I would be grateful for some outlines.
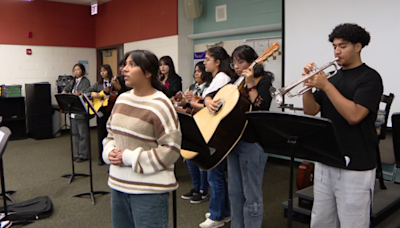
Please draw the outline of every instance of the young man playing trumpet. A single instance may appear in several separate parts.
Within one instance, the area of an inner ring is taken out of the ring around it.
[[[308,92],[303,95],[304,114],[315,115],[321,111],[321,116],[333,121],[344,155],[350,158],[347,168],[343,169],[329,166],[316,162],[314,178],[314,201],[311,220],[311,228],[332,227],[350,228],[363,227],[369,227],[370,219],[370,211],[372,203],[375,179],[377,137],[374,125],[383,89],[381,77],[378,73],[361,61],[360,55],[362,48],[368,44],[370,40],[369,33],[356,24],[339,24],[329,36],[329,41],[333,43],[334,54],[341,69],[332,77],[328,80],[323,72],[316,75],[305,82],[306,86],[318,88],[316,92]],[[316,65],[312,62],[304,67],[303,75],[309,74]]]

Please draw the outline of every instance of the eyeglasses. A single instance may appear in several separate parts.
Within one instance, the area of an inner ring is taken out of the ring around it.
[[[210,61],[214,61],[214,59],[204,59],[204,61],[202,62],[206,63]]]
[[[234,66],[237,65],[241,65],[246,61],[242,60],[237,60],[239,61],[232,61],[234,62],[230,63],[230,66],[233,70],[234,68]]]

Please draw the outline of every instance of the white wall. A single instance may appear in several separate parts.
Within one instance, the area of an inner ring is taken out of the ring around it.
[[[166,55],[170,56],[173,60],[177,73],[182,77],[183,91],[192,83],[193,67],[193,43],[185,37],[187,35],[178,35],[159,38],[145,40],[132,42],[124,44],[124,53],[139,49],[152,51],[155,55],[159,58]],[[183,26],[181,27],[188,28]]]
[[[89,75],[87,77],[90,79],[91,83],[95,83],[96,79],[96,50],[93,48],[81,48],[38,46],[10,45],[0,45],[0,84],[18,84],[23,86],[22,93],[25,94],[25,90],[24,87],[25,83],[45,82],[49,82],[51,85],[52,103],[57,104],[54,95],[57,91],[56,86],[56,81],[59,75],[72,75],[72,66],[80,60],[89,60],[89,69],[86,69]],[[32,55],[26,55],[26,49],[32,49]]]
[[[88,77],[92,84],[96,82],[96,48],[84,48],[64,47],[21,45],[0,45],[0,84],[15,84],[22,85],[22,94],[25,95],[25,90],[24,86],[26,83],[49,82],[51,86],[52,103],[57,104],[56,100],[54,96],[57,92],[56,81],[59,75],[72,75],[72,66],[80,60],[85,60],[89,61],[87,72],[88,72],[87,78]],[[32,49],[32,55],[26,55],[26,49]],[[95,126],[96,120],[91,120],[91,126]]]
[[[177,70],[178,74],[182,77],[183,90],[186,90],[193,82],[194,63],[193,40],[187,38],[188,35],[193,34],[193,19],[188,19],[186,15],[184,1],[178,1],[178,66]]]
[[[137,49],[148,50],[152,52],[159,58],[165,55],[169,55],[173,60],[175,65],[175,68],[178,69],[178,60],[177,62],[178,56],[178,37],[176,34],[175,36],[171,36],[159,38],[144,40],[127,43],[124,44],[124,52],[126,53]]]

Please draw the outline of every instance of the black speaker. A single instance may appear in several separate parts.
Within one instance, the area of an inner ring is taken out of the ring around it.
[[[53,109],[51,103],[51,85],[47,82],[45,83],[25,84],[26,104],[27,110],[28,132],[28,136],[37,139],[45,139],[53,137],[53,125],[52,121]]]
[[[73,80],[74,77],[70,75],[60,75],[59,77],[58,75],[58,80],[56,80],[57,85],[57,89],[58,93],[61,93],[65,87],[69,82]]]

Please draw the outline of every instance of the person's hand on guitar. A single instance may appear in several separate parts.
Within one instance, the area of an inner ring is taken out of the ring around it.
[[[119,81],[118,79],[117,81],[117,76],[114,76],[111,81],[111,82],[113,85],[114,90],[119,91],[120,91],[122,87]]]
[[[250,67],[250,68],[243,70],[242,74],[241,75],[245,77],[245,81],[247,88],[251,88],[257,85],[256,84],[256,83],[254,79],[254,69]]]
[[[171,102],[175,105],[173,106],[182,106],[181,104],[182,98],[183,100],[184,94],[180,91],[178,91],[174,96],[170,98]]]
[[[104,93],[109,94],[110,92],[110,87],[106,87],[103,89]]]
[[[187,101],[188,100],[192,100],[193,96],[193,91],[192,91],[188,89],[184,92],[184,95]]]
[[[100,93],[97,93],[93,92],[92,94],[91,92],[91,97],[94,98],[100,98],[102,97],[98,94]]]
[[[215,100],[210,97],[206,97],[204,101],[204,103],[206,107],[210,113],[214,113],[219,110],[220,104],[219,105],[220,98]]]

